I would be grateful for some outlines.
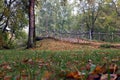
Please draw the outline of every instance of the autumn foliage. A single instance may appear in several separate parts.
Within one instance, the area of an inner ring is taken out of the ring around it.
[[[97,65],[92,72],[90,72],[87,74],[79,72],[81,71],[69,72],[66,76],[67,79],[82,80],[118,80],[118,79],[120,76],[119,74],[116,74],[117,70],[118,70],[118,66],[115,64],[109,64],[111,65],[104,64],[103,66]],[[90,68],[92,68],[92,66],[88,64],[92,64],[90,63],[88,63],[84,69],[87,69],[85,70],[90,71]]]
[[[10,53],[9,51],[7,52],[0,53],[0,80],[119,80],[120,78],[120,70],[119,63],[120,57],[115,54],[118,54],[117,51],[114,55],[108,51],[102,51],[91,53],[89,51],[89,55],[85,50],[84,52],[78,51],[65,51],[61,52],[57,51],[58,52],[44,51],[32,51],[34,50],[26,51],[19,51],[19,52],[14,50]],[[100,60],[103,60],[103,61],[104,62],[100,62]],[[113,54],[115,52],[114,50]],[[106,59],[104,60],[102,59]]]

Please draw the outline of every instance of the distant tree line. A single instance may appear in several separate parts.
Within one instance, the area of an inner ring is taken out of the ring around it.
[[[40,30],[45,30],[49,35],[49,31],[53,31],[51,30],[63,32],[74,33],[78,32],[79,33],[86,32],[90,32],[90,38],[91,40],[94,39],[93,33],[98,32],[105,32],[109,33],[120,32],[120,1],[118,0],[73,0],[73,2],[72,2],[69,0],[45,0],[41,2],[41,4],[40,8],[37,8],[36,11],[37,12],[36,19],[37,19],[36,26],[37,35],[40,35]]]

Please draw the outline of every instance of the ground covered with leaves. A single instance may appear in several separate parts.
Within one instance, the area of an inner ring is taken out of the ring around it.
[[[113,48],[120,49],[120,44],[116,43],[115,45],[115,43],[105,42],[92,41],[81,39],[76,39],[70,38],[72,39],[67,38],[59,39],[53,38],[49,37],[51,38],[46,38],[40,41],[37,41],[36,45],[37,44],[36,48],[33,49],[38,50],[49,50],[56,51],[60,50],[58,51],[71,50],[84,50],[89,49],[89,50],[93,49],[106,48]]]
[[[69,51],[71,50],[65,51],[48,51],[30,50],[1,50],[0,53],[0,80],[120,80],[120,55],[120,50],[112,49],[97,49],[91,50],[87,49],[85,50],[81,50]]]

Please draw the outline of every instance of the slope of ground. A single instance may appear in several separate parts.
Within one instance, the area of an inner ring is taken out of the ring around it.
[[[82,39],[72,38],[63,38],[57,39],[59,38],[54,38],[48,37],[50,38],[44,38],[39,41],[37,41],[36,45],[37,43],[37,47],[33,49],[44,50],[74,50],[89,49],[97,49],[101,46],[99,45],[107,44],[111,45],[115,48],[119,48],[120,46],[120,44],[115,44],[106,42],[102,42],[92,41]]]
[[[82,44],[84,43],[80,44],[72,43],[67,41],[63,41],[52,39],[44,39],[42,40],[37,42],[37,46],[36,49],[43,50],[79,50],[84,48],[85,50],[85,48],[87,49],[91,49],[98,48],[96,46],[92,46],[87,43]],[[85,44],[85,45],[84,46],[84,44]]]

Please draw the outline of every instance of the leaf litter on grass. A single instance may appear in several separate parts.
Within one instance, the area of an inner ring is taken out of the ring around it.
[[[105,65],[100,65],[94,64],[93,65],[92,60],[88,60],[88,63],[84,66],[79,69],[73,65],[74,67],[74,69],[72,69],[76,71],[62,71],[64,72],[64,75],[60,74],[58,75],[63,75],[61,76],[65,78],[63,79],[70,80],[68,79],[72,80],[70,79],[77,80],[118,80],[120,79],[116,79],[120,77],[120,74],[117,73],[118,69],[118,65],[116,63],[112,63],[108,65],[108,63],[104,64]],[[34,60],[30,59],[23,59],[20,63],[23,65],[27,65],[30,67],[27,67],[27,69],[23,67],[23,68],[20,69],[20,74],[19,74],[15,76],[16,78],[16,80],[30,80],[31,76],[34,76],[34,78],[40,74],[42,73],[35,71],[34,73],[30,74],[31,73],[26,70],[28,69],[36,66],[39,68],[37,69],[45,67],[48,68],[50,67],[50,64],[42,59],[38,59]],[[10,67],[11,64],[9,63],[2,63],[4,64],[0,64],[2,65],[0,66],[3,71],[0,72],[0,78],[4,80],[10,80],[12,79],[12,75],[7,75],[7,72],[14,72],[11,70],[15,67]],[[47,69],[49,70],[45,70],[42,75],[40,79],[43,80],[51,80],[51,78],[53,74],[53,72],[57,72],[55,71],[54,71]],[[72,63],[68,62],[67,65],[72,65]],[[55,75],[54,78],[52,79],[55,79]],[[70,69],[70,66],[69,67]]]
[[[86,48],[91,49],[97,48],[97,47],[89,45],[77,44],[69,42],[57,40],[51,39],[46,39],[44,40],[38,41],[37,43],[37,47],[32,49],[35,50],[47,50],[58,51],[71,50],[79,50],[84,48],[88,49]]]
[[[120,74],[117,74],[118,67],[115,63],[114,65],[113,63],[108,66],[109,65],[104,64],[103,66],[91,64],[92,63],[88,63],[85,67],[84,70],[88,71],[86,72],[88,73],[82,73],[83,67],[82,70],[78,71],[77,69],[76,71],[67,73],[66,78],[67,79],[82,80],[120,80],[117,78],[120,78]],[[86,76],[87,74],[87,78]]]
[[[118,43],[114,44],[116,43],[104,42],[100,41],[102,42],[98,41],[100,42],[96,41],[93,40],[93,41],[77,38],[62,38],[58,39],[60,38],[49,37],[44,39],[43,40],[37,41],[37,45],[35,49],[34,47],[33,50],[49,50],[56,51],[60,50],[58,51],[71,50],[78,50],[83,49],[81,50],[86,49],[94,49],[103,48],[100,46],[104,45],[107,46],[105,45],[112,46],[108,48],[112,48],[119,49],[120,48],[120,44]]]
[[[87,51],[83,52],[69,52],[71,51],[65,52],[55,52],[55,55],[53,52],[49,52],[43,51],[42,54],[31,56],[36,53],[33,53],[33,52],[27,56],[25,57],[24,58],[22,53],[22,58],[19,60],[15,60],[14,58],[12,63],[12,61],[8,62],[9,60],[1,62],[0,67],[0,79],[5,80],[5,79],[10,80],[42,80],[40,79],[47,80],[119,80],[120,75],[119,64],[120,58],[115,53],[113,57],[113,53],[111,54],[112,53],[108,51],[94,51],[93,50],[94,54],[89,52],[89,54],[88,55]],[[104,53],[103,55],[99,53]],[[104,59],[104,63],[103,61],[102,59]],[[37,52],[36,52],[37,54],[39,53]],[[29,55],[31,57],[28,57]],[[102,60],[101,61],[101,62],[98,61]],[[2,68],[5,67],[7,68]],[[81,54],[82,53],[84,54]],[[97,57],[99,58],[96,58]],[[10,59],[11,61],[11,58]],[[105,63],[107,64],[104,64]]]

